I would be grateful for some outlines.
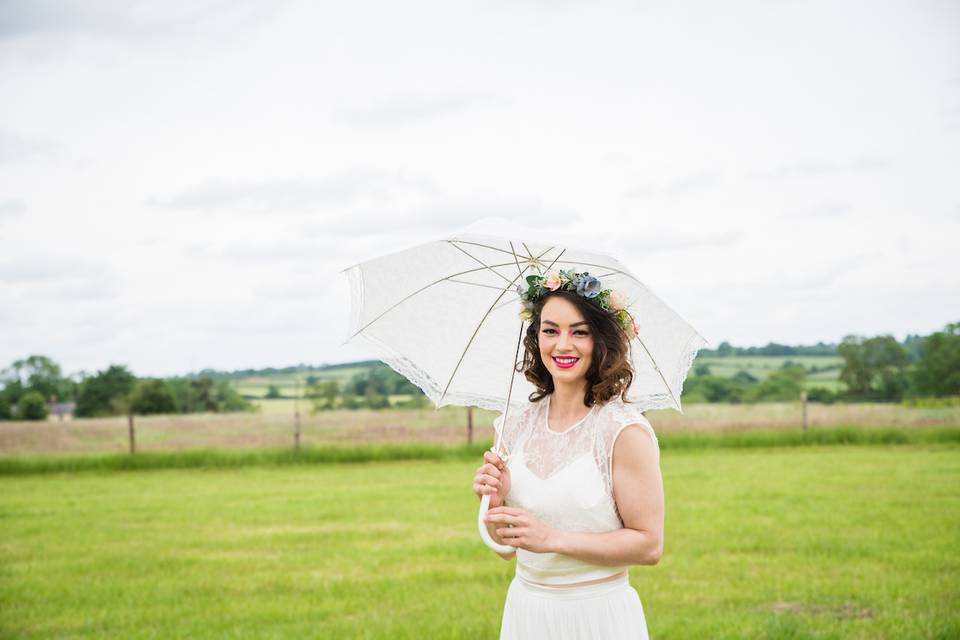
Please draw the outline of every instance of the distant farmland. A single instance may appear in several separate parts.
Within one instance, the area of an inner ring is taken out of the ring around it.
[[[844,386],[838,379],[844,360],[837,356],[758,356],[752,357],[698,357],[693,366],[708,365],[711,375],[730,378],[742,370],[761,381],[788,361],[801,365],[808,370],[806,388],[822,387],[834,392],[842,390]],[[284,398],[304,397],[307,386],[307,379],[312,376],[321,381],[332,380],[345,384],[356,374],[366,371],[368,367],[359,366],[350,368],[322,369],[304,371],[294,374],[263,375],[239,378],[234,381],[239,392],[250,399],[257,401],[265,397],[270,386],[276,386]],[[293,402],[280,404],[284,411],[292,411]],[[265,410],[275,412],[271,402],[263,404]],[[393,396],[392,403],[404,400],[408,396]]]

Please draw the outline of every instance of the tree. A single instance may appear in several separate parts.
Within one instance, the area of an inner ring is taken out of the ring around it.
[[[5,419],[11,419],[13,413],[20,398],[26,391],[19,380],[7,380],[0,392],[0,420]]]
[[[860,336],[846,336],[837,348],[845,363],[839,378],[848,387],[847,396],[864,400],[900,400],[908,384],[906,369],[909,363],[909,354],[891,335],[885,335],[867,339]]]
[[[801,392],[804,388],[804,383],[806,376],[806,372],[803,366],[792,364],[788,364],[776,370],[755,386],[751,387],[748,399],[755,401],[790,401],[799,400]]]
[[[115,415],[121,412],[121,406],[129,396],[136,383],[136,377],[122,365],[111,365],[107,370],[99,371],[96,375],[82,380],[77,400],[76,415],[80,417],[90,417],[106,415]]]
[[[374,410],[390,408],[391,405],[388,396],[377,392],[373,385],[367,386],[367,393],[365,394],[366,404],[367,407]]]
[[[139,381],[131,394],[129,408],[132,413],[141,415],[174,413],[176,409],[175,401],[173,393],[166,381],[157,379]]]
[[[339,383],[335,380],[328,380],[321,382],[316,382],[308,387],[306,393],[306,397],[312,399],[314,411],[329,410],[335,408],[338,397],[340,393]]]
[[[63,376],[59,365],[50,358],[40,355],[32,355],[26,358],[15,361],[6,369],[0,372],[0,386],[6,392],[2,394],[10,405],[14,406],[22,393],[29,390],[38,391],[46,400],[53,399],[62,401],[74,399],[76,395],[77,383],[69,378]]]
[[[167,378],[166,382],[172,393],[175,402],[176,412],[180,413],[249,411],[256,408],[242,396],[228,379],[214,380],[208,377],[194,378]]]
[[[216,395],[216,386],[214,381],[211,377],[205,376],[190,381],[191,403],[190,412],[217,412],[219,407]]]
[[[694,373],[695,376],[707,376],[711,375],[710,365],[702,363],[695,366]]]
[[[422,409],[429,408],[432,404],[425,394],[419,393],[421,394],[412,394],[409,399],[399,402],[396,406],[396,408],[409,409]]]
[[[278,385],[269,385],[268,390],[265,396],[266,399],[277,399],[282,398]]]
[[[390,375],[387,371],[382,368],[374,368],[359,372],[353,376],[347,386],[347,391],[353,395],[362,396],[368,395],[368,389],[372,389],[369,393],[385,395],[391,393],[391,386],[388,382]]]
[[[960,395],[960,323],[949,323],[943,331],[936,332],[922,339],[919,349],[919,356],[911,375],[912,395],[940,397]]]
[[[36,391],[46,399],[53,397],[60,399],[72,398],[73,382],[63,377],[60,366],[50,358],[40,355],[32,355],[27,358],[15,361],[11,366],[0,375],[4,380],[13,381],[19,381],[25,389]]]
[[[681,399],[690,402],[723,402],[738,403],[743,401],[745,394],[745,387],[731,379],[712,375],[694,376],[688,378],[685,382]]]
[[[222,412],[228,412],[251,411],[255,409],[255,406],[242,396],[231,383],[229,380],[219,380],[216,385],[215,392],[217,407],[217,411]]]
[[[838,400],[838,394],[824,387],[814,387],[809,389],[808,390],[808,401],[826,404],[832,404]]]
[[[46,400],[40,392],[36,391],[29,391],[19,398],[16,408],[16,418],[23,420],[45,420],[48,415],[48,406]]]

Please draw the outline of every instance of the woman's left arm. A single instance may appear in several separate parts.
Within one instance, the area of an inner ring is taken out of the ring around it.
[[[634,424],[624,427],[616,441],[612,460],[614,497],[624,525],[622,529],[601,533],[589,533],[562,531],[548,527],[524,510],[506,507],[491,509],[487,514],[491,521],[511,525],[501,531],[505,543],[535,552],[554,552],[570,556],[589,563],[610,566],[657,564],[662,554],[664,521],[664,498],[657,446],[642,425]]]

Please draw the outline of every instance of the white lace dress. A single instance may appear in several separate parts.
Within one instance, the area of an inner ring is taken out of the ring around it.
[[[526,510],[549,526],[566,531],[602,533],[622,528],[623,524],[613,498],[612,453],[617,437],[626,425],[640,424],[657,445],[656,436],[650,424],[639,409],[622,401],[619,396],[602,405],[595,405],[584,418],[561,432],[549,430],[549,400],[548,396],[508,415],[505,430],[501,414],[493,423],[498,433],[502,430],[501,450],[511,474],[511,489],[505,500],[506,505]],[[516,574],[508,590],[501,628],[500,640],[548,638],[552,640],[648,638],[640,596],[629,584],[626,568],[595,565],[558,553],[537,553],[517,548]],[[622,573],[621,578],[580,587],[558,586],[610,577]]]

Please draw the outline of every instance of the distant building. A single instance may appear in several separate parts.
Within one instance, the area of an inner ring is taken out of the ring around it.
[[[76,402],[64,402],[62,403],[51,403],[49,406],[49,412],[51,416],[58,416],[60,421],[67,419],[72,419],[76,406]]]

